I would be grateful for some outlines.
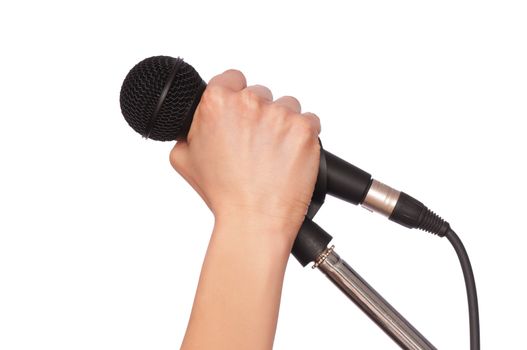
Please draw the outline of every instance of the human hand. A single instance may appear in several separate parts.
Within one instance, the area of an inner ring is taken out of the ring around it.
[[[170,160],[172,165],[201,196],[214,214],[216,221],[229,220],[234,218],[261,223],[280,230],[292,242],[295,238],[309,206],[318,171],[320,148],[318,137],[320,126],[319,118],[311,113],[301,113],[301,106],[294,97],[282,97],[273,102],[273,96],[268,88],[258,85],[247,87],[245,78],[240,71],[229,70],[211,79],[196,110],[192,125],[186,141],[179,141],[170,153]]]

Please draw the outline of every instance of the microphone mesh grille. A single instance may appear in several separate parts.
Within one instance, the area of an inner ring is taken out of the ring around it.
[[[128,124],[137,132],[144,136],[148,124],[154,112],[162,92],[169,77],[172,72],[176,59],[168,56],[156,56],[145,59],[132,68],[126,77],[121,88],[120,97],[121,111]],[[204,83],[194,68],[186,63],[182,62],[169,89],[149,135],[151,139],[162,141],[170,141],[184,135],[180,135],[184,130],[186,118],[192,118],[193,111],[189,114],[189,109]]]

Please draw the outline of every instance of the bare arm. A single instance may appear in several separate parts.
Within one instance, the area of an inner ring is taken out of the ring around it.
[[[206,349],[271,349],[275,334],[284,275],[291,247],[308,207],[318,170],[319,146],[317,138],[320,128],[318,118],[310,113],[300,114],[300,106],[297,100],[287,96],[273,102],[271,92],[263,86],[247,87],[244,76],[239,71],[228,71],[212,79],[199,105],[186,142],[178,142],[171,153],[171,163],[202,197],[215,216],[215,225],[203,266],[188,327],[182,346],[183,350]]]
[[[283,241],[272,241],[268,231],[274,229],[259,222],[260,228],[250,227],[242,221],[233,221],[216,224],[204,262],[192,313],[182,349],[271,349],[275,333],[282,286],[287,261],[290,251],[289,244]]]

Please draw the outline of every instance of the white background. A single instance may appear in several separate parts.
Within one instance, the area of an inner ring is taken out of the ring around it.
[[[366,2],[208,1],[63,1],[2,1],[0,8],[0,349],[176,349],[182,341],[213,219],[192,189],[169,167],[168,154],[172,144],[144,140],[127,126],[121,115],[118,100],[121,83],[129,69],[142,58],[161,54],[184,57],[206,80],[230,67],[244,71],[250,83],[269,85],[276,97],[288,94],[298,97],[306,110],[315,112],[322,118],[324,147],[375,175],[380,180],[416,196],[452,223],[465,243],[474,266],[480,301],[483,349],[518,349],[524,346],[526,235],[525,141],[527,108],[527,9],[524,1],[370,1]],[[329,197],[315,220],[333,235],[338,252],[440,349],[468,349],[468,328],[465,291],[459,263],[447,240],[403,228],[344,202]],[[285,281],[275,349],[397,349],[396,345],[318,272],[303,268],[291,257]]]

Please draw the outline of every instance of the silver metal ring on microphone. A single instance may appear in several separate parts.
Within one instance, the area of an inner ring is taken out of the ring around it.
[[[361,205],[365,208],[371,211],[379,213],[387,217],[391,215],[400,196],[400,192],[374,179],[373,178],[372,183],[362,204]]]

